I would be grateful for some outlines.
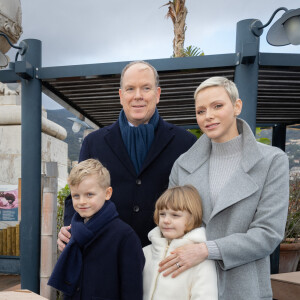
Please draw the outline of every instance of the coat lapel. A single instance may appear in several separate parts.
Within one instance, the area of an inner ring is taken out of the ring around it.
[[[192,184],[197,188],[202,199],[203,209],[203,222],[206,223],[219,212],[249,196],[259,190],[257,185],[248,173],[263,157],[258,147],[255,139],[249,126],[244,121],[237,119],[238,132],[243,133],[242,141],[243,145],[241,166],[229,180],[221,191],[215,205],[213,210],[210,197],[209,176],[209,160],[211,149],[211,141],[206,135],[202,135],[200,139],[195,143],[186,154],[179,159],[178,164],[189,173],[184,179],[184,184]]]
[[[191,174],[186,177],[185,180],[184,184],[190,184],[197,188],[198,191],[200,195],[202,202],[203,217],[202,219],[204,224],[208,224],[209,218],[212,212],[212,206],[210,197],[209,182],[208,172],[209,170],[209,161],[207,160],[202,166],[202,167],[196,170]],[[201,184],[198,183],[200,182]]]
[[[172,131],[173,127],[174,126],[165,122],[160,118],[157,130],[155,134],[155,137],[146,157],[144,162],[141,168],[140,173],[142,173],[156,158],[173,138],[174,137],[174,133]]]
[[[220,192],[210,218],[211,219],[216,215],[223,210],[248,197],[255,193],[258,189],[258,185],[254,182],[252,178],[240,168],[234,174],[225,185],[225,186]]]
[[[110,129],[108,133],[106,134],[105,139],[112,151],[115,155],[133,176],[137,175],[133,164],[130,158],[122,138],[119,127],[119,122],[117,121]]]
[[[211,144],[209,140],[206,135],[202,135],[198,141],[191,147],[189,151],[184,154],[178,161],[179,166],[184,169],[189,174],[184,178],[184,182],[181,184],[190,184],[197,188],[202,200],[203,214],[203,223],[206,225],[212,212],[212,207],[210,198],[209,185],[209,180],[208,176],[209,172],[209,158],[211,150]]]
[[[237,123],[238,131],[243,134],[242,137],[242,158],[240,166],[234,174],[228,181],[220,192],[215,205],[212,213],[210,219],[212,218],[221,211],[250,196],[258,190],[258,186],[253,179],[248,173],[263,157],[259,149],[255,138],[250,128],[243,120],[237,119]]]
[[[153,142],[146,157],[141,169],[140,173],[150,165],[163,150],[167,145],[174,137],[174,133],[172,133],[173,125],[169,124],[165,122],[160,118],[156,134]],[[111,128],[105,137],[106,142],[110,147],[112,151],[131,173],[135,176],[137,176],[134,166],[129,156],[121,135],[119,127],[119,122],[117,121]]]

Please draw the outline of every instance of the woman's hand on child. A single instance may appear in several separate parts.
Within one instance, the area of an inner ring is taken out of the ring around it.
[[[57,243],[59,251],[63,251],[66,245],[69,241],[71,237],[71,235],[69,231],[71,228],[71,226],[65,226],[61,228],[59,233],[58,236]]]
[[[171,254],[162,261],[161,261],[159,265],[160,267],[159,272],[167,271],[163,273],[163,277],[172,274],[172,278],[174,278],[186,270],[192,267],[197,265],[207,259],[208,255],[208,251],[207,247],[205,243],[198,244],[191,244],[180,247],[171,252]]]

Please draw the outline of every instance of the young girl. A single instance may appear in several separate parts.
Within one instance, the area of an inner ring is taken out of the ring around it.
[[[218,299],[217,280],[215,265],[214,261],[208,260],[190,269],[174,279],[170,277],[165,277],[158,272],[159,266],[159,262],[169,255],[171,251],[181,246],[194,243],[198,243],[206,241],[205,230],[201,225],[202,221],[202,214],[201,199],[196,189],[189,184],[184,186],[176,186],[165,191],[156,203],[154,215],[154,221],[158,226],[148,233],[148,237],[152,244],[143,248],[146,260],[143,275],[144,300],[171,300],[203,299],[207,300]],[[177,262],[177,268],[182,267]]]

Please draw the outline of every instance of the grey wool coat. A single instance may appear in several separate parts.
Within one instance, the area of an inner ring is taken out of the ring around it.
[[[258,143],[247,123],[241,119],[237,119],[238,132],[242,134],[242,157],[239,167],[221,191],[213,209],[210,199],[209,182],[209,160],[211,148],[211,141],[205,134],[185,153],[176,160],[170,175],[170,186],[189,184],[195,185],[201,196],[203,207],[203,224],[206,228],[207,240],[215,241],[221,253],[222,260],[216,261],[218,280],[219,299],[226,300],[241,300],[272,299],[272,293],[270,279],[270,267],[269,256],[281,241],[283,237],[287,214],[289,194],[289,176],[288,159],[285,153],[278,148]]]

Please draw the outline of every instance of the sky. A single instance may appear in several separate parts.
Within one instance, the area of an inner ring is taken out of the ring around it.
[[[19,41],[26,39],[38,39],[42,41],[42,67],[125,61],[147,59],[169,58],[172,54],[173,26],[171,19],[166,19],[167,6],[163,6],[168,0],[81,0],[21,0],[23,33]],[[244,19],[258,19],[264,24],[268,21],[274,11],[281,6],[290,9],[296,9],[300,7],[300,0],[186,0],[186,6],[188,10],[186,21],[187,28],[185,42],[185,46],[193,45],[199,47],[207,55],[229,53],[235,53],[236,23]],[[266,34],[270,26],[268,26],[261,37],[260,52],[300,53],[300,46],[290,46],[278,47],[270,46],[266,41]],[[62,107],[43,94],[43,106],[47,109],[57,109]],[[271,25],[282,15],[284,11],[279,11],[275,17]],[[13,61],[14,53],[12,49],[7,53]]]

